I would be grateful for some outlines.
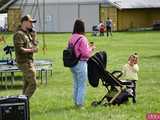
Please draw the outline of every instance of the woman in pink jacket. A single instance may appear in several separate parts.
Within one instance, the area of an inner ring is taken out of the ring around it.
[[[76,107],[81,108],[84,106],[84,100],[86,88],[86,80],[88,79],[87,66],[87,61],[91,55],[93,50],[96,47],[92,45],[89,45],[88,40],[85,36],[85,28],[83,20],[77,19],[74,24],[73,32],[71,37],[69,41],[69,45],[74,45],[76,43],[77,39],[78,41],[74,48],[76,56],[76,57],[80,57],[80,59],[78,63],[75,66],[71,68],[71,71],[73,75],[74,85],[73,90],[74,88],[74,102]]]

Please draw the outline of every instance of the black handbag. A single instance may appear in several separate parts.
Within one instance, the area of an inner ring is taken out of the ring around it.
[[[68,48],[64,49],[63,52],[63,61],[64,67],[73,67],[77,64],[80,59],[81,54],[77,59],[75,52],[74,47],[75,49],[75,46],[81,38],[80,36],[75,43],[74,45],[69,45]]]

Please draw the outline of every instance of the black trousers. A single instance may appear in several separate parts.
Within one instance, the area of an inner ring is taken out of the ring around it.
[[[109,36],[109,32],[112,37],[112,31],[111,27],[107,26],[106,25],[107,31],[106,29],[107,35],[108,36]]]

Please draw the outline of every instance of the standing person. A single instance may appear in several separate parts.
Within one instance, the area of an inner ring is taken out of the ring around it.
[[[105,28],[105,26],[103,22],[101,21],[100,20],[99,28],[100,36],[104,36]]]
[[[72,66],[71,71],[73,75],[74,85],[73,90],[74,88],[74,103],[76,107],[81,108],[84,106],[84,102],[86,87],[86,81],[88,77],[87,68],[87,61],[91,55],[93,50],[95,47],[93,44],[89,45],[88,40],[85,35],[85,28],[84,23],[81,19],[77,19],[74,24],[73,32],[71,37],[69,41],[69,45],[74,45],[76,42],[74,49],[76,56],[76,57],[80,57],[80,59],[78,63],[73,67]],[[76,44],[77,39],[78,41]]]
[[[112,37],[112,21],[108,16],[106,23],[106,28],[107,36],[109,36],[109,32]]]
[[[14,45],[15,49],[16,61],[17,65],[22,72],[23,74],[24,79],[23,94],[29,97],[30,98],[32,96],[36,89],[36,72],[35,67],[33,61],[33,53],[36,53],[38,51],[36,42],[35,41],[35,36],[36,34],[33,30],[32,32],[33,24],[37,21],[33,19],[32,19],[30,15],[27,15],[21,18],[21,24],[20,26],[14,35],[13,40]]]
[[[134,95],[133,99],[133,103],[136,103],[136,98],[135,100],[136,96],[136,82],[138,79],[138,73],[139,69],[138,62],[138,54],[136,53],[132,55],[131,55],[128,60],[128,63],[124,65],[122,69],[123,74],[122,78],[123,76],[123,79],[132,81],[134,84],[133,95]]]

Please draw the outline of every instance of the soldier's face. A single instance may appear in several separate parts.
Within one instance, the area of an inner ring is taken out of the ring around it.
[[[31,21],[27,21],[26,24],[26,28],[28,29],[32,29],[33,27],[33,25]]]

